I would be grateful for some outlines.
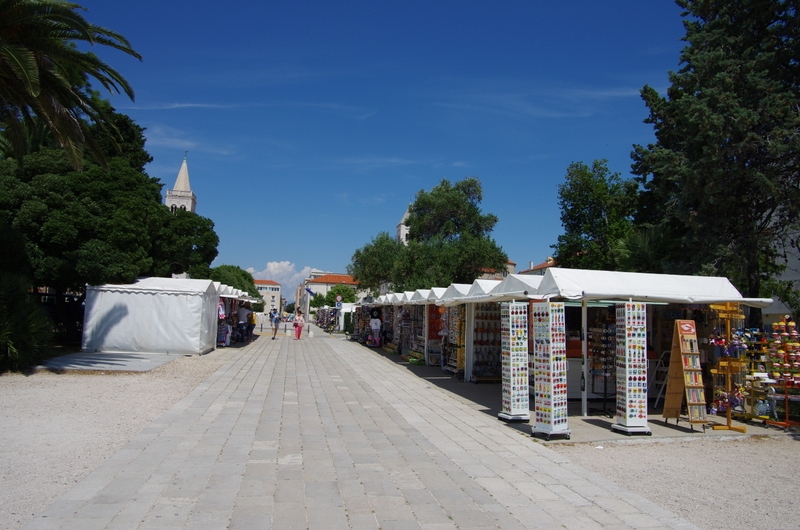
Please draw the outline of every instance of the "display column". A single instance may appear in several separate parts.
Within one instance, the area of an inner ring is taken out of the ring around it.
[[[616,306],[616,404],[616,422],[611,429],[632,433],[652,434],[648,426],[647,395],[647,344],[646,303],[628,302]]]
[[[567,369],[565,312],[563,303],[537,303],[532,305],[533,310],[534,358],[533,362],[534,372],[533,380],[534,386],[534,417],[535,421],[531,431],[534,436],[538,433],[545,434],[548,440],[554,434],[563,435],[570,439],[567,404]]]
[[[503,420],[510,421],[526,421],[530,420],[528,385],[528,312],[526,303],[506,302],[501,305],[502,406],[498,417]]]

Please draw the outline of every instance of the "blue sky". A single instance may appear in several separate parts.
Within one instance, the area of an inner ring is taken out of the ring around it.
[[[112,50],[94,50],[128,79],[137,94],[134,103],[121,96],[110,97],[113,105],[146,129],[147,149],[154,159],[146,171],[171,188],[187,149],[191,185],[198,198],[197,213],[213,220],[220,240],[217,264],[234,264],[251,271],[256,278],[278,280],[291,301],[294,287],[312,268],[343,273],[353,253],[382,231],[392,233],[415,194],[446,179],[454,182],[473,175],[483,183],[482,209],[500,218],[492,235],[520,270],[545,260],[562,230],[556,192],[570,163],[607,159],[611,170],[629,178],[632,145],[653,142],[652,126],[642,123],[648,113],[638,91],[647,83],[663,93],[668,85],[668,71],[678,69],[684,31],[679,8],[670,0],[455,2],[307,2],[240,1],[235,3],[139,0],[123,3],[106,0],[83,0],[87,20],[125,35],[144,60],[140,62]]]

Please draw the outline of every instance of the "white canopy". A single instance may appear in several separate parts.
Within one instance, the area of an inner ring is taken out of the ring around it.
[[[532,275],[508,274],[488,295],[490,301],[506,301],[514,299],[529,299],[538,297],[537,292],[544,276]]]
[[[436,303],[438,305],[456,305],[464,302],[460,300],[460,299],[466,296],[471,287],[471,284],[462,284],[452,283],[445,291]]]
[[[485,296],[501,282],[500,280],[482,279],[475,279],[465,298],[476,298]]]
[[[447,288],[437,287],[432,287],[428,296],[428,302],[433,303],[441,299]]]
[[[82,351],[116,353],[147,353],[204,354],[214,349],[216,342],[219,297],[214,283],[210,280],[159,278],[146,278],[129,285],[115,285],[87,286],[82,343]]]
[[[771,299],[745,299],[727,278],[721,277],[673,275],[608,271],[569,269],[552,267],[547,269],[539,287],[537,298],[560,298],[576,300],[633,300],[645,302],[687,303],[700,304],[736,302],[757,307],[765,307],[771,303]]]
[[[417,289],[414,293],[410,301],[413,304],[424,304],[428,302],[428,296],[432,290],[429,289]]]

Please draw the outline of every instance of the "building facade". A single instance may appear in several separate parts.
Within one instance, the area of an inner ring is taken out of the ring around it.
[[[264,312],[268,312],[273,308],[274,308],[281,312],[283,311],[283,306],[281,294],[281,285],[273,280],[254,280],[255,285],[264,302]]]

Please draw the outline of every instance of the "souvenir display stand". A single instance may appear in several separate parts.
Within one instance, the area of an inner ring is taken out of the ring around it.
[[[740,375],[745,366],[745,361],[740,359],[732,358],[719,358],[717,368],[712,369],[712,374],[725,376],[725,391],[727,396],[731,396],[733,390],[732,377]],[[732,421],[733,407],[729,401],[726,412],[726,425],[715,424],[713,427],[714,430],[733,430],[739,432],[746,433],[746,427],[733,426]]]
[[[501,318],[499,304],[495,302],[475,303],[475,310],[473,340],[473,348],[472,381],[476,382],[485,381],[501,381]]]
[[[424,306],[426,314],[426,331],[427,335],[426,350],[426,365],[441,365],[442,343],[443,333],[446,333],[446,308],[432,304],[428,304]]]
[[[464,371],[465,363],[465,305],[459,305],[448,307],[447,312],[447,333],[448,331],[447,360],[443,370],[455,373],[460,370]]]
[[[528,303],[503,302],[500,308],[501,330],[502,384],[502,396],[501,409],[497,418],[507,421],[530,421],[530,412],[528,388]]]
[[[409,346],[408,351],[404,349],[404,353],[410,358],[425,359],[426,345],[425,320],[425,306],[419,305],[410,305],[405,307],[409,315]]]
[[[795,393],[800,387],[800,345],[795,323],[787,320],[773,325],[773,340],[770,345],[769,357],[766,363],[774,385],[773,404],[773,416],[777,418],[777,412],[774,408],[776,403],[783,402],[784,420],[767,420],[764,424],[781,427],[786,431],[792,426],[800,426],[800,422],[790,420],[790,404],[800,402],[800,395]]]
[[[544,434],[548,441],[552,435],[562,435],[569,439],[571,434],[568,423],[567,396],[567,369],[565,307],[563,303],[532,303],[531,308],[531,326],[534,346],[533,359],[534,413],[533,437],[538,433]]]
[[[616,422],[611,428],[628,434],[639,433],[649,435],[653,434],[648,426],[647,391],[647,329],[646,304],[637,302],[630,302],[616,305]]]
[[[616,328],[614,324],[604,323],[589,329],[589,335],[590,341],[589,345],[591,356],[590,364],[591,386],[591,393],[602,398],[602,407],[601,412],[612,415],[613,411],[608,410],[607,399],[616,396],[615,375],[616,347],[615,348]]]
[[[382,308],[382,340],[381,345],[384,350],[391,351],[397,351],[397,346],[395,342],[395,337],[400,335],[394,332],[397,329],[396,324],[396,314],[399,313],[399,308],[391,305],[387,305]]]
[[[692,429],[695,424],[702,424],[704,432],[707,423],[705,391],[700,363],[700,356],[694,320],[676,320],[675,325],[663,413],[665,424],[669,418],[675,418],[679,422],[684,400],[687,407],[688,420]]]

